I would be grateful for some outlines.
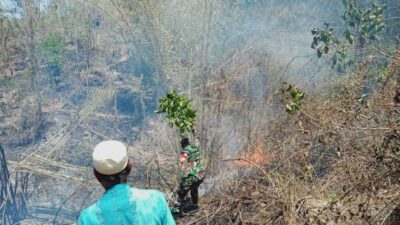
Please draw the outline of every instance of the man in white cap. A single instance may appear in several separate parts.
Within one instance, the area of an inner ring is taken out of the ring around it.
[[[105,141],[98,144],[95,148],[92,155],[93,156],[94,172],[96,178],[106,190],[102,198],[84,210],[81,214],[76,225],[134,225],[138,224],[143,225],[175,225],[175,222],[171,214],[164,196],[161,192],[154,190],[143,190],[129,187],[127,183],[127,178],[133,165],[127,156],[127,149],[125,145],[118,141]]]

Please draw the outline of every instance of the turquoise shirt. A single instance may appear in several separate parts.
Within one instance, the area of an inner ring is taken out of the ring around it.
[[[164,196],[161,192],[154,190],[143,190],[134,188],[130,188],[128,184],[119,184],[106,191],[103,197],[95,203],[84,210],[81,214],[76,225],[176,225]]]

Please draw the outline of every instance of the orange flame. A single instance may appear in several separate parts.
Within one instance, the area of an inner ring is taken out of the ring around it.
[[[257,141],[255,145],[250,146],[253,148],[249,149],[243,149],[240,158],[244,159],[246,160],[236,160],[234,161],[236,165],[244,167],[248,167],[252,166],[252,164],[246,161],[249,161],[255,164],[264,164],[269,163],[273,161],[275,157],[275,156],[272,152],[270,155],[266,155],[263,151],[266,147],[263,141]]]

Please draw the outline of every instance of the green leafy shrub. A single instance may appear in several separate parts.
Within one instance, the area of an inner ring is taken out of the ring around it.
[[[291,99],[289,103],[286,106],[286,112],[290,113],[288,114],[293,114],[302,109],[302,101],[304,97],[305,93],[298,88],[297,88],[291,85],[289,85],[289,87],[287,90],[287,91],[290,95]]]
[[[342,17],[343,21],[347,24],[347,28],[344,30],[342,39],[333,35],[334,29],[329,23],[324,23],[324,28],[313,28],[311,32],[313,36],[313,40],[311,48],[316,49],[318,58],[321,58],[324,54],[328,54],[329,52],[333,52],[332,59],[332,69],[337,65],[339,70],[345,69],[354,62],[350,59],[348,59],[348,51],[351,47],[362,48],[371,42],[379,39],[378,33],[384,30],[385,26],[383,12],[386,6],[380,6],[373,4],[371,8],[363,9],[356,7],[356,1],[353,0],[348,3],[346,11],[343,13]]]
[[[58,33],[50,33],[47,37],[45,41],[43,43],[42,47],[44,54],[48,59],[49,63],[55,65],[59,65],[62,63],[63,59],[63,54],[66,48],[63,37]]]
[[[349,43],[352,44],[354,43],[354,38],[352,33],[354,33],[362,39],[360,41],[366,42],[369,41],[374,41],[378,39],[377,34],[382,31],[385,27],[383,15],[383,11],[386,6],[379,6],[375,4],[370,8],[363,10],[355,6],[355,1],[350,1],[348,7],[348,8],[342,16],[343,20],[347,22],[349,26],[352,30],[347,29],[344,33],[344,36]]]
[[[317,50],[317,56],[320,58],[323,54],[327,54],[329,51],[331,46],[336,46],[340,44],[339,40],[334,37],[332,33],[334,28],[329,25],[331,24],[327,23],[324,23],[324,28],[313,28],[311,32],[314,37],[313,36],[313,41],[311,47],[312,48]]]
[[[160,105],[156,113],[166,113],[166,117],[168,123],[171,127],[175,126],[179,129],[179,133],[182,137],[186,132],[190,132],[192,130],[192,126],[196,119],[196,110],[191,107],[192,100],[189,99],[184,96],[180,95],[174,90],[168,93],[164,97],[159,100]]]

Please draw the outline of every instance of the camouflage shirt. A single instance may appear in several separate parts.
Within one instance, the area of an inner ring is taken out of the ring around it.
[[[181,150],[179,158],[182,165],[181,170],[181,175],[180,173],[181,178],[187,178],[191,176],[194,176],[200,179],[204,178],[204,167],[201,161],[201,153],[199,149],[196,145],[189,145]]]

